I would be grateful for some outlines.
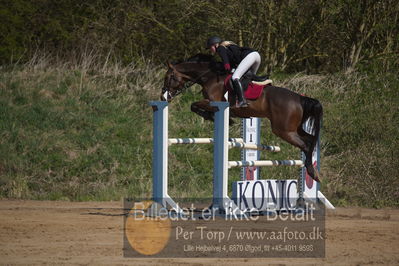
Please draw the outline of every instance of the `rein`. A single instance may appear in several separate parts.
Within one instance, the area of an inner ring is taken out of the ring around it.
[[[202,77],[212,71],[209,69],[195,79],[193,80],[189,80],[183,84],[182,88],[178,90],[177,91],[174,96],[176,96],[180,94],[184,91],[192,86],[198,82]]]

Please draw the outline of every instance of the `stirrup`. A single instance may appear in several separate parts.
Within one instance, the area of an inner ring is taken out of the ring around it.
[[[238,102],[236,106],[236,107],[240,108],[244,108],[249,106],[249,103],[245,101],[240,101],[242,102]]]

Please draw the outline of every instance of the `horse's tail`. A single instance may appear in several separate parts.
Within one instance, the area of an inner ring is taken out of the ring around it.
[[[313,121],[313,125],[311,130],[310,131],[315,138],[314,144],[313,142],[312,144],[312,148],[314,148],[316,144],[319,137],[321,126],[323,115],[323,108],[321,104],[318,100],[304,96],[301,96],[301,103],[303,110],[302,126],[310,117]]]

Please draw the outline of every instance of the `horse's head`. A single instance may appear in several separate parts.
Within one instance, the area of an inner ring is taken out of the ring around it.
[[[164,101],[170,101],[176,96],[182,92],[186,87],[186,85],[185,87],[186,82],[191,80],[191,77],[182,73],[177,70],[175,66],[169,63],[168,64],[168,70],[165,76],[164,83],[164,85],[162,89],[161,100]]]

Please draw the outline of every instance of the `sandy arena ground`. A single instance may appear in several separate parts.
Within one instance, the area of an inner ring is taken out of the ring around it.
[[[199,258],[185,259],[136,259],[123,257],[123,211],[121,202],[79,202],[23,201],[1,200],[0,205],[0,264],[95,264],[112,265],[116,264],[145,265],[158,265],[173,264],[188,265],[192,264],[199,265],[209,264],[216,265],[241,265],[245,263],[249,265],[310,265],[330,264],[339,265],[399,265],[399,210],[381,210],[350,208],[339,208],[334,212],[328,214],[326,223],[327,229],[326,258],[320,259],[278,259],[274,258],[260,259],[203,259]]]

